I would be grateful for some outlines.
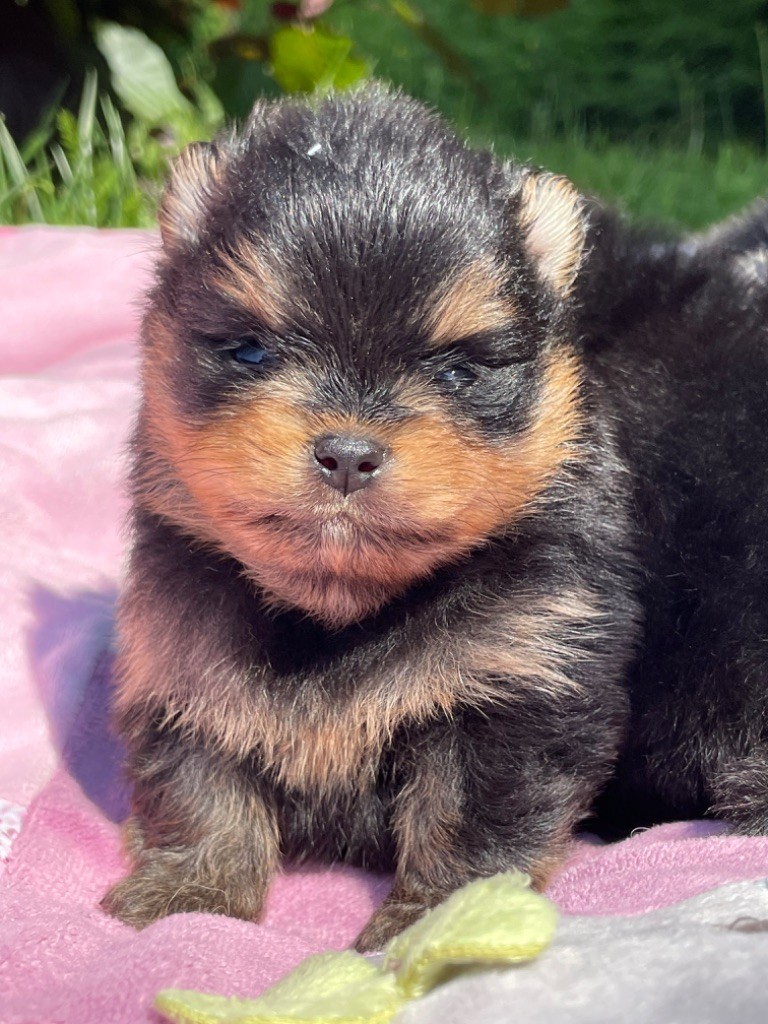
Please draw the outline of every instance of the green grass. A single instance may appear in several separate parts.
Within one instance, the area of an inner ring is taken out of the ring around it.
[[[131,148],[119,114],[108,95],[98,96],[96,75],[92,73],[87,76],[77,117],[63,109],[47,119],[20,150],[0,118],[0,224],[36,223],[122,227],[151,226],[154,222],[159,182],[142,175],[143,153],[141,131],[137,134]],[[146,131],[143,150],[158,145]],[[155,161],[158,172],[162,165]]]
[[[713,150],[719,143],[741,139],[762,145],[768,120],[768,28],[765,0],[730,0],[709,4],[688,0],[570,0],[563,9],[541,18],[483,14],[483,0],[336,0],[326,16],[334,28],[352,38],[360,51],[372,62],[374,74],[397,83],[408,93],[432,103],[459,123],[487,125],[494,133],[512,132],[535,137],[543,120],[567,132],[575,120],[594,131],[607,131],[615,141],[653,133],[661,143],[674,139],[685,147],[691,137],[696,144]]]
[[[645,145],[610,142],[603,135],[584,138],[499,139],[495,147],[498,152],[566,175],[583,191],[599,197],[637,220],[691,229],[701,228],[741,210],[758,196],[768,193],[768,161],[763,153],[743,144],[725,143],[713,154],[697,153],[672,145]]]
[[[86,224],[96,226],[151,226],[155,219],[157,199],[168,162],[180,144],[172,137],[133,120],[127,131],[116,108],[106,95],[99,97],[95,75],[88,76],[77,117],[63,110],[41,127],[21,150],[17,149],[0,120],[0,223]],[[547,126],[520,137],[502,133],[473,133],[476,145],[493,145],[497,152],[568,175],[581,190],[601,197],[638,219],[687,228],[700,228],[741,209],[767,190],[768,161],[763,153],[742,143],[726,142],[713,152],[697,152],[694,146],[609,141],[603,134],[589,135],[573,130],[559,134]]]
[[[483,15],[481,3],[470,0],[336,0],[322,21],[325,27],[342,35],[377,75],[438,108],[478,145],[568,175],[581,190],[598,196],[637,219],[696,229],[728,216],[768,191],[768,37],[764,0],[729,0],[729,4],[702,5],[700,0],[632,0],[571,0],[566,8],[542,19]],[[109,23],[97,24],[94,38],[108,64],[116,107],[91,72],[87,77],[78,113],[56,112],[18,149],[0,120],[0,223],[90,224],[96,226],[149,226],[155,222],[157,201],[170,160],[185,142],[211,133],[222,122],[224,108],[245,117],[253,94],[278,90],[275,65],[219,53],[214,59],[208,49],[229,23],[222,12],[201,4],[208,14],[193,31],[174,68],[163,49],[135,29]],[[258,36],[286,29],[269,20],[269,4],[244,4],[235,27]],[[308,57],[292,56],[306,72]]]

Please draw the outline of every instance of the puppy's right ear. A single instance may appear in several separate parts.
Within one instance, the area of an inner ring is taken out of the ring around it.
[[[584,254],[586,231],[585,201],[567,178],[522,167],[517,173],[517,194],[519,198],[519,217],[523,232],[525,248],[533,259],[539,278],[559,298],[565,298],[570,294]]]
[[[187,146],[174,161],[159,205],[159,222],[163,245],[167,252],[175,252],[192,247],[199,241],[205,217],[213,194],[221,182],[230,151],[226,143],[212,143],[196,142]]]

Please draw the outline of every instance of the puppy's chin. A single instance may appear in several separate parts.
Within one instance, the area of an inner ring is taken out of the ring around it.
[[[143,508],[180,528],[188,537],[237,561],[245,575],[257,585],[268,605],[275,609],[299,611],[335,630],[369,617],[442,566],[460,559],[484,540],[463,528],[462,509],[451,509],[452,514],[425,523],[414,511],[403,507],[398,515],[393,514],[394,499],[358,503],[347,510],[339,509],[339,502],[314,500],[307,494],[305,503],[281,501],[271,497],[266,505],[224,494],[224,487],[216,487],[215,501],[200,502],[166,459],[150,455],[143,460],[137,482]]]
[[[298,520],[284,516],[270,515],[253,524],[250,538],[240,529],[233,551],[273,608],[299,610],[333,628],[342,628],[372,615],[441,565],[460,556],[464,551],[448,533],[391,525],[386,530],[338,516],[315,522]]]
[[[347,578],[309,568],[303,572],[281,572],[273,566],[259,566],[248,572],[262,590],[267,605],[277,611],[298,610],[319,621],[331,629],[338,630],[373,615],[405,589],[407,584],[396,587],[365,579]]]

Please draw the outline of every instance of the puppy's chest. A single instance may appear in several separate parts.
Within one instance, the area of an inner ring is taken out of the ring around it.
[[[258,731],[254,735],[256,752],[264,770],[286,788],[301,791],[315,791],[366,784],[373,781],[385,746],[391,738],[394,722],[385,721],[386,711],[372,694],[367,704],[362,698],[335,699],[326,694],[303,692],[292,702],[264,697],[265,707]]]
[[[461,706],[481,706],[499,697],[497,683],[487,677],[487,669],[478,672],[447,644],[407,643],[401,638],[374,644],[367,641],[343,647],[331,638],[325,651],[311,648],[298,637],[278,635],[237,657],[211,655],[211,672],[187,677],[190,685],[171,690],[164,704],[175,721],[235,760],[253,759],[265,774],[287,790],[310,793],[368,788],[378,777],[383,754],[394,746],[406,741],[411,727],[418,728],[455,715]]]
[[[367,788],[375,782],[384,753],[403,738],[408,729],[451,712],[458,694],[441,685],[441,676],[416,664],[384,662],[372,662],[355,670],[345,669],[299,673],[292,677],[267,679],[259,694],[260,711],[253,735],[254,749],[265,771],[286,788],[301,791],[324,791],[330,789]]]

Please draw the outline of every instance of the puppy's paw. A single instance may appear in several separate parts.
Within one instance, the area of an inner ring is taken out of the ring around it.
[[[430,908],[429,903],[418,901],[404,901],[395,899],[386,901],[372,917],[355,942],[355,948],[359,953],[380,951],[394,937],[421,918]]]
[[[195,877],[184,863],[167,863],[159,856],[137,867],[131,875],[115,885],[101,901],[101,906],[108,914],[137,929],[143,928],[154,921],[171,914],[187,912],[201,912],[227,915],[247,920],[255,920],[262,910],[263,894],[255,888],[223,887],[208,879]]]

